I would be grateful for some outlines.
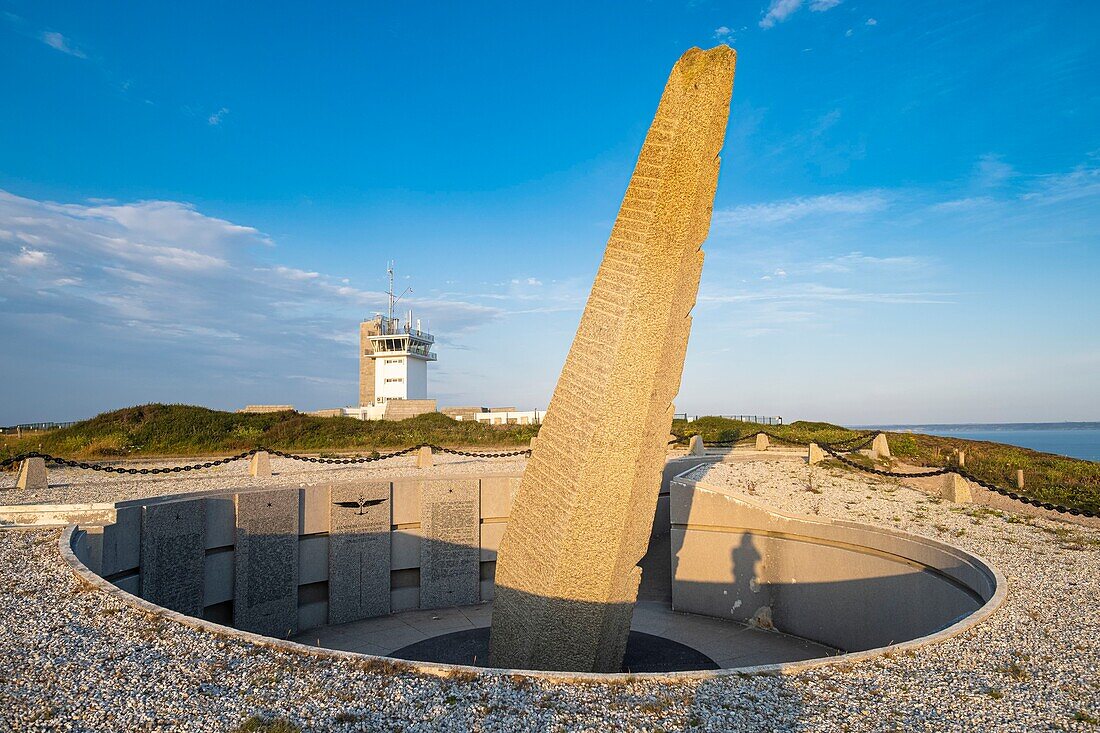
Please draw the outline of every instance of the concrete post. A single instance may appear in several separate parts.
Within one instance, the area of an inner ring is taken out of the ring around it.
[[[534,451],[537,441],[537,436],[533,436],[530,440],[529,446],[529,450]]]
[[[1024,473],[1022,469],[1018,469],[1016,473],[1016,480],[1017,488],[1021,490],[1024,488]]]
[[[969,482],[957,474],[953,473],[948,473],[943,475],[943,483],[941,489],[941,497],[950,501],[958,503],[972,503],[973,499],[970,491]]]
[[[430,446],[422,446],[417,453],[417,461],[416,466],[418,469],[429,468],[433,467],[434,463],[434,459],[432,449]]]
[[[688,453],[691,455],[703,455],[705,452],[705,446],[700,435],[694,435],[690,437],[688,448]]]
[[[808,463],[811,465],[819,463],[825,460],[825,452],[815,443],[810,443],[808,447]]]
[[[761,433],[756,435],[755,444],[755,449],[758,451],[764,451],[768,450],[769,446],[769,441],[768,436]]]
[[[958,467],[963,468],[965,467],[965,463],[966,455],[965,451],[959,449],[957,459]]]
[[[37,457],[25,459],[21,465],[16,488],[28,490],[42,490],[48,488],[48,479],[44,459]]]
[[[253,477],[271,477],[272,473],[270,465],[270,455],[265,451],[259,451],[251,456],[249,463],[249,475]]]
[[[871,448],[872,457],[876,459],[883,459],[892,457],[886,435],[880,432],[873,440]]]

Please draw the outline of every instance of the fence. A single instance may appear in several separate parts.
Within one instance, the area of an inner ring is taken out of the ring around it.
[[[24,432],[35,432],[59,429],[69,427],[77,424],[77,420],[67,422],[47,422],[27,423],[4,427],[0,427],[0,434],[20,434]]]
[[[768,426],[783,426],[783,418],[779,416],[737,415],[717,415],[717,417],[743,422],[763,425]],[[690,415],[686,413],[678,413],[674,415],[674,419],[688,422],[692,422],[699,419],[699,415]]]

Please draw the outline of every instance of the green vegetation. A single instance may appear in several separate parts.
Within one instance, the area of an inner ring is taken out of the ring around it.
[[[700,435],[704,442],[723,442],[741,439],[763,430],[775,436],[801,443],[813,442],[820,443],[837,443],[857,437],[863,433],[823,422],[797,421],[788,425],[776,426],[767,426],[720,417],[709,416],[698,418],[694,421],[674,420],[671,433],[685,442],[693,435]]]
[[[283,718],[266,719],[256,715],[250,717],[233,729],[233,733],[298,733],[302,730],[299,726]]]
[[[229,455],[259,446],[288,451],[339,451],[368,454],[376,450],[400,449],[425,442],[443,446],[504,447],[524,447],[537,432],[538,426],[505,425],[493,426],[467,421],[456,421],[437,412],[399,421],[362,421],[348,417],[314,417],[290,411],[264,414],[248,414],[217,411],[195,406],[152,404],[107,412],[67,428],[32,435],[0,445],[0,458],[34,450],[67,458],[123,458],[157,456]]]
[[[65,429],[0,440],[0,459],[32,450],[73,459],[111,459],[162,456],[201,456],[229,455],[260,446],[294,452],[368,454],[428,443],[449,447],[471,447],[483,449],[524,447],[539,430],[535,425],[492,426],[470,421],[456,421],[436,412],[401,421],[362,421],[345,417],[314,417],[290,411],[265,414],[228,413],[194,406],[152,404],[108,412]],[[997,443],[946,438],[914,433],[889,433],[892,456],[910,465],[934,467],[956,464],[958,450],[966,451],[966,469],[977,477],[1008,489],[1014,489],[1016,469],[1025,471],[1025,494],[1033,498],[1100,513],[1100,464]],[[693,422],[673,421],[672,432],[683,443],[698,433],[706,443],[723,442],[749,437],[760,430],[796,443],[842,444],[865,434],[829,423],[801,421],[781,426],[763,426],[720,417],[701,417]],[[848,458],[870,467],[871,459],[853,453]]]
[[[977,477],[1015,492],[1017,469],[1023,469],[1025,476],[1025,489],[1019,493],[1041,500],[1100,513],[1100,463],[1076,459],[988,441],[975,441],[941,437],[915,433],[888,433],[892,455],[900,460],[918,465],[935,466],[957,465],[956,450],[965,451],[965,469]]]
[[[1021,468],[1025,474],[1025,489],[1019,493],[1040,500],[1100,513],[1100,463],[1076,459],[993,442],[947,438],[916,433],[887,433],[892,457],[911,465],[933,467],[957,465],[957,451],[966,451],[966,471],[979,478],[1014,492],[1016,471]],[[828,423],[800,421],[782,426],[765,426],[718,417],[701,417],[693,422],[674,421],[672,432],[685,443],[691,435],[700,434],[705,442],[722,442],[747,437],[761,430],[776,436],[801,443],[810,442],[833,444],[853,439],[865,433]],[[870,467],[872,463],[868,457],[851,454],[849,459]],[[842,465],[831,460],[828,465]]]

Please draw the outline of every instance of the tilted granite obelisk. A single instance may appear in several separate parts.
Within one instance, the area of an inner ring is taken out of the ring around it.
[[[678,391],[703,259],[700,247],[708,233],[732,89],[736,52],[723,45],[705,52],[693,47],[674,66],[638,160],[575,337],[520,486],[498,554],[489,662],[496,667],[618,673],[623,659],[641,572],[637,565],[645,552],[657,499],[673,412],[672,402]]]

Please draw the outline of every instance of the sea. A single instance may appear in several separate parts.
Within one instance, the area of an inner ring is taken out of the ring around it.
[[[862,428],[887,430],[897,432],[916,432],[946,437],[997,442],[1024,447],[1039,451],[1092,461],[1100,462],[1100,422],[1069,422],[1063,423],[948,424],[923,424],[858,426]]]

